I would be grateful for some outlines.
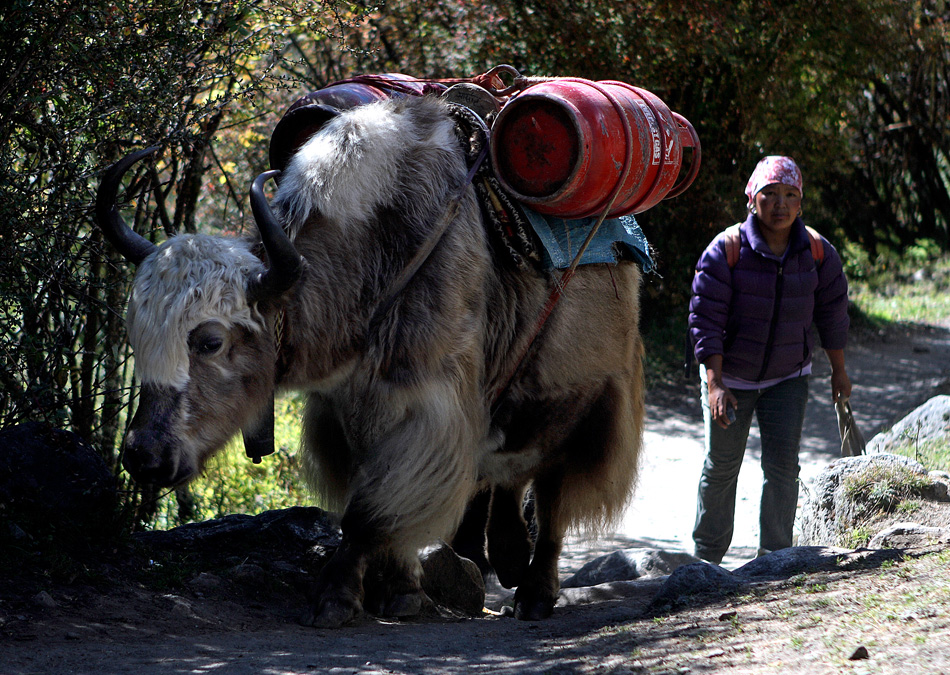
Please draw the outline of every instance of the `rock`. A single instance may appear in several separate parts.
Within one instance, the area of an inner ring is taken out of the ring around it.
[[[749,562],[733,572],[735,576],[743,580],[752,581],[787,578],[801,573],[836,569],[839,563],[849,551],[846,549],[817,546],[802,546],[777,550]]]
[[[164,602],[168,610],[185,618],[208,623],[207,620],[198,615],[191,600],[174,594],[166,594],[160,597]]]
[[[187,524],[165,531],[152,531],[136,533],[135,539],[144,545],[168,549],[187,550],[192,553],[200,549],[211,550],[220,555],[244,555],[251,551],[304,550],[319,546],[336,548],[340,543],[341,535],[332,515],[317,507],[293,507],[286,509],[268,511],[258,515],[235,514],[212,520]]]
[[[341,535],[334,516],[317,507],[292,507],[287,509],[267,511],[258,515],[235,514],[212,520],[188,524],[168,530],[134,533],[133,538],[141,556],[156,560],[171,570],[188,571],[189,577],[185,585],[195,593],[208,594],[221,590],[225,580],[213,574],[207,574],[207,570],[226,570],[224,577],[247,594],[303,593],[313,581],[313,575],[319,571],[339,544]]]
[[[867,454],[884,453],[892,451],[898,447],[909,443],[943,439],[950,441],[950,395],[940,395],[932,398],[905,417],[887,431],[879,433],[868,442]]]
[[[259,589],[266,586],[269,582],[269,576],[261,566],[250,563],[243,563],[230,568],[227,572],[228,577],[238,583],[254,589]]]
[[[679,567],[667,578],[659,592],[651,603],[648,612],[662,612],[686,602],[693,596],[732,594],[741,587],[742,582],[722,567],[705,562],[698,562]]]
[[[662,588],[666,580],[662,577],[655,578],[643,578],[635,580],[610,582],[588,587],[570,587],[561,589],[556,605],[560,607],[583,605],[614,600],[627,600],[628,605],[631,598],[642,597],[644,605],[648,604]]]
[[[887,548],[913,548],[925,546],[937,543],[950,543],[950,528],[927,527],[911,522],[895,524],[875,535],[868,544],[868,548],[874,549]]]
[[[270,511],[254,516],[236,514],[209,521],[188,524],[168,530],[136,533],[133,538],[150,554],[160,559],[161,555],[186,553],[193,564],[205,569],[227,566],[229,579],[250,589],[263,590],[274,589],[284,582],[299,588],[308,584],[308,576],[316,573],[339,546],[341,535],[334,516],[316,507],[292,507],[287,509]],[[485,586],[478,568],[472,562],[459,557],[447,546],[441,545],[425,550],[420,558],[423,566],[423,589],[434,602],[451,611],[468,615],[480,615],[485,603]],[[189,581],[188,586],[198,593],[217,589],[222,581],[212,575],[201,574]]]
[[[0,519],[8,524],[0,530],[0,546],[7,537],[18,541],[21,546],[30,540],[34,543],[46,541],[70,549],[97,549],[101,540],[115,536],[119,532],[118,497],[112,472],[97,452],[78,435],[40,423],[28,423],[7,428],[0,432]]]
[[[846,485],[848,479],[864,476],[873,471],[897,485],[915,481],[920,484],[930,484],[926,470],[918,462],[902,456],[887,454],[868,455],[846,457],[835,461],[818,476],[808,491],[801,512],[801,533],[799,544],[805,546],[834,546],[840,544],[842,539],[861,518],[866,502],[852,499],[853,495],[849,495]],[[872,495],[861,494],[863,501]]]
[[[928,476],[933,482],[933,487],[931,499],[935,501],[941,501],[945,502],[950,501],[950,473],[939,471],[929,471]]]
[[[55,608],[59,605],[47,591],[42,591],[34,595],[32,599],[36,606],[48,609]]]
[[[870,658],[867,648],[863,646],[858,646],[849,658],[849,660],[853,661],[858,660],[865,660]]]
[[[680,566],[697,562],[699,559],[689,554],[650,548],[632,548],[616,551],[598,558],[588,563],[562,584],[562,589],[591,586],[612,582],[633,580],[644,577],[649,578],[668,575]]]
[[[473,616],[480,615],[485,605],[486,588],[480,571],[475,563],[459,556],[447,545],[441,544],[425,549],[420,556],[423,571],[422,582],[423,589],[434,602],[450,610]]]
[[[218,576],[209,572],[202,572],[187,582],[189,588],[197,593],[207,593],[220,589],[224,581]]]

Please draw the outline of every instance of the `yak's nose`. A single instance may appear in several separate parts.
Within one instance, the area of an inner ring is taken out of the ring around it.
[[[137,482],[161,486],[172,486],[182,481],[178,462],[162,434],[147,430],[130,430],[127,435],[123,447],[122,465]]]
[[[176,427],[181,416],[181,393],[173,388],[146,384],[140,391],[139,404],[123,444],[123,466],[136,481],[161,486],[172,486],[190,478],[193,473],[181,459],[181,450],[176,433]]]

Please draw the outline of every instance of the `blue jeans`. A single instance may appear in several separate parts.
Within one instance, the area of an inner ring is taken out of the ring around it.
[[[708,387],[704,381],[701,388],[705,427],[706,458],[698,490],[697,514],[693,534],[696,556],[719,565],[729,547],[733,534],[737,482],[754,413],[758,422],[761,439],[761,463],[764,476],[760,506],[760,549],[770,551],[792,546],[792,534],[798,498],[799,454],[800,440],[808,394],[808,375],[787,380],[763,390],[731,390],[738,400],[736,420],[724,429],[712,421],[708,403]]]

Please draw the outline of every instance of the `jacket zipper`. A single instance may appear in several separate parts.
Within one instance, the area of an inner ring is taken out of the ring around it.
[[[778,266],[775,293],[775,299],[772,316],[770,323],[763,363],[756,381],[762,381],[768,367],[776,329],[779,317],[779,313],[784,282],[783,271],[783,264],[779,261]]]

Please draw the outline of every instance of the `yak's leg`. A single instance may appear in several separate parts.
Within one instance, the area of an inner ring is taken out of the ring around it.
[[[421,586],[421,568],[417,557],[401,556],[387,550],[380,539],[373,540],[347,536],[348,525],[352,526],[353,520],[345,516],[343,524],[344,536],[340,547],[319,573],[313,591],[313,605],[301,622],[320,628],[336,628],[357,619],[365,610],[375,615],[391,617],[406,617],[420,614],[426,599]]]
[[[325,628],[339,627],[358,618],[365,610],[378,615],[394,617],[405,617],[419,614],[426,598],[421,586],[421,566],[414,552],[400,554],[390,547],[391,538],[373,520],[359,516],[359,508],[347,508],[342,521],[343,539],[340,546],[318,575],[313,594],[312,610],[302,619],[304,624]]]
[[[523,581],[517,588],[514,607],[516,617],[525,620],[538,620],[546,618],[552,614],[559,591],[558,562],[563,542],[564,529],[560,522],[558,511],[560,502],[561,480],[558,476],[536,480],[534,485],[536,516],[538,527],[538,535],[535,544],[533,558]]]
[[[524,488],[514,489],[496,486],[493,491],[489,518],[487,527],[488,559],[502,586],[506,588],[512,588],[521,584],[527,573],[531,556],[531,542],[526,521],[523,515]]]
[[[418,615],[427,599],[421,585],[421,568],[418,558],[414,553],[404,557],[391,551],[372,561],[364,580],[364,607],[368,612],[380,616],[401,618]]]
[[[486,555],[486,530],[492,493],[491,489],[485,489],[476,493],[467,506],[464,516],[451,542],[451,547],[459,556],[469,559],[477,565],[483,576],[491,572],[491,566]]]
[[[551,467],[534,480],[536,516],[538,535],[533,558],[527,577],[517,590],[515,598],[515,615],[524,619],[541,619],[552,613],[559,590],[557,565],[564,534],[572,524],[601,527],[618,517],[627,502],[636,473],[638,454],[641,440],[642,398],[631,391],[641,380],[631,379],[607,381],[603,390],[565,440],[560,449],[567,461],[561,468]]]
[[[385,545],[383,536],[370,534],[373,530],[369,520],[358,516],[355,509],[347,509],[342,522],[343,537],[340,546],[319,573],[312,592],[312,606],[302,619],[302,623],[322,628],[332,628],[341,626],[354,620],[363,612],[364,580],[369,562]]]
[[[421,611],[425,597],[420,585],[420,569],[416,553],[423,546],[456,530],[475,484],[473,433],[461,407],[451,407],[451,388],[433,386],[378,400],[368,396],[361,402],[363,416],[355,416],[348,433],[354,447],[365,448],[353,469],[347,491],[349,498],[342,522],[343,544],[319,575],[313,623],[317,625],[341,625],[357,617],[364,607],[364,575],[370,565],[390,558],[397,563],[384,565],[386,590],[375,584],[372,607],[390,615],[406,616]],[[368,409],[377,411],[369,416],[377,425],[360,424]]]

